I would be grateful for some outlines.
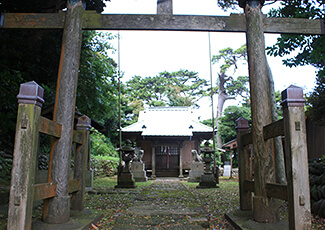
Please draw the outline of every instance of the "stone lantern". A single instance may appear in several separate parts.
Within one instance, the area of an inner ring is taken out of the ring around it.
[[[123,146],[120,150],[122,153],[122,159],[125,163],[120,172],[118,179],[118,184],[114,187],[117,188],[135,188],[135,181],[133,178],[133,176],[130,170],[130,162],[134,157],[135,153],[135,149],[129,145],[125,145],[127,146]]]
[[[201,153],[203,156],[203,160],[205,164],[205,169],[204,173],[201,177],[199,185],[198,184],[197,188],[215,188],[217,187],[215,178],[212,172],[211,167],[211,163],[213,160],[213,154],[215,154],[215,150],[209,147],[209,142],[205,142],[205,146],[201,149]]]

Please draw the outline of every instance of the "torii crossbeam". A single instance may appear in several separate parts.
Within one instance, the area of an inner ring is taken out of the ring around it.
[[[229,16],[202,16],[180,15],[157,15],[103,14],[99,14],[94,11],[85,11],[83,15],[82,29],[87,30],[152,30],[175,31],[200,31],[223,32],[246,32],[246,19],[244,14],[233,14]],[[33,13],[1,13],[0,28],[43,29],[63,29],[66,15],[66,12],[37,14]],[[280,33],[303,34],[324,34],[324,25],[323,20],[319,19],[315,20],[311,20],[300,18],[267,18],[265,15],[263,20],[264,28],[264,33]]]
[[[47,223],[64,223],[68,221],[70,212],[67,177],[69,173],[69,156],[72,143],[71,138],[72,132],[74,108],[78,75],[82,30],[153,30],[186,31],[235,32],[245,32],[247,36],[250,84],[252,104],[253,136],[252,134],[253,143],[256,147],[256,161],[260,167],[256,170],[255,189],[254,219],[263,222],[268,222],[270,217],[273,222],[277,218],[272,216],[275,210],[265,193],[265,183],[269,178],[270,166],[264,154],[270,150],[270,144],[260,138],[264,126],[270,123],[267,73],[264,38],[264,33],[282,33],[318,35],[324,34],[324,22],[320,20],[314,20],[290,18],[267,18],[260,13],[265,0],[239,0],[239,5],[245,9],[245,14],[232,15],[228,17],[210,16],[173,15],[172,0],[158,0],[157,15],[132,15],[124,14],[118,15],[100,14],[90,11],[84,11],[81,0],[68,0],[67,12],[41,14],[31,13],[1,13],[0,22],[0,29],[64,29],[63,38],[54,115],[54,120],[62,125],[61,139],[56,142],[51,150],[53,161],[50,170],[49,181],[53,181],[58,184],[58,191],[56,197],[44,203],[43,218]],[[310,215],[305,214],[310,211],[310,207],[303,207],[299,212],[292,213],[292,220],[301,219],[306,217],[305,226],[310,227]],[[15,209],[14,215],[7,218],[16,218],[17,222],[8,225],[8,229],[17,229],[20,216],[25,214],[14,203],[8,207]],[[298,221],[290,224],[291,229],[299,229]],[[23,224],[29,230],[31,222]],[[309,192],[304,197],[309,198]]]

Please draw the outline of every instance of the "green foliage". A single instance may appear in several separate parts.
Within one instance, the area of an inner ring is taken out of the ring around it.
[[[322,126],[325,125],[325,102],[324,104],[325,98],[325,76],[320,77],[320,75],[317,79],[316,84],[316,88],[315,86],[314,91],[309,94],[307,98],[307,108],[306,115],[314,122],[318,125]]]
[[[213,65],[221,60],[223,60],[223,63],[220,68],[220,73],[226,73],[227,69],[228,71],[230,67],[235,67],[237,70],[237,65],[238,61],[242,60],[246,60],[247,52],[246,45],[244,45],[239,48],[235,50],[229,47],[224,49],[220,50],[218,55],[213,55],[212,59]]]
[[[226,86],[227,92],[229,96],[233,96],[240,95],[245,98],[248,97],[248,93],[249,91],[247,85],[247,84],[249,81],[249,77],[247,76],[238,76],[237,79],[233,79],[233,80],[226,83]]]
[[[80,68],[77,93],[76,106],[81,113],[85,114],[105,126],[105,132],[112,141],[116,142],[118,135],[116,131],[119,122],[118,115],[118,83],[115,71],[116,63],[108,55],[109,50],[113,49],[109,43],[114,37],[108,33],[99,33],[95,31],[84,31],[83,34],[81,59],[80,60]]]
[[[238,9],[238,0],[219,0],[217,1],[219,8],[220,6],[222,10],[227,11],[231,9],[233,10],[234,9]]]
[[[292,58],[283,59],[283,62],[286,66],[293,67],[305,65],[312,65],[318,69],[317,76],[317,82],[313,92],[307,97],[308,107],[307,116],[311,118],[315,122],[320,125],[325,125],[325,108],[324,104],[325,92],[325,80],[324,82],[325,72],[324,68],[325,64],[325,37],[321,35],[312,35],[308,36],[302,35],[294,35],[282,34],[278,39],[276,44],[271,47],[267,47],[268,53],[270,55],[283,57],[295,51],[298,53]],[[293,1],[283,1],[281,8],[270,12],[269,16],[274,17],[291,17],[300,18],[317,19],[324,18],[324,10],[321,8],[324,7],[324,1],[320,0],[306,1],[301,1],[295,0]]]
[[[199,78],[197,73],[192,71],[184,70],[179,71],[170,73],[165,71],[166,72],[160,72],[158,76],[142,78],[139,76],[135,76],[130,80],[126,84],[126,92],[129,96],[130,99],[139,100],[146,104],[150,106],[189,106],[194,105],[197,100],[206,95],[205,93],[207,85],[207,81]]]
[[[1,110],[0,113],[1,118],[0,121],[0,149],[4,150],[8,153],[12,153],[14,139],[17,110],[17,95],[19,91],[19,84],[30,81],[34,81],[44,88],[44,95],[45,103],[43,107],[47,106],[54,101],[61,49],[62,30],[37,30],[7,29],[5,30],[0,30],[0,41],[1,47],[0,52],[0,56],[5,58],[0,58],[0,88],[2,99],[0,105]],[[33,1],[29,0],[14,0],[10,1],[4,0],[0,0],[0,12],[5,12],[16,13],[14,12],[26,13],[30,12],[37,13],[54,13],[65,8],[67,1],[63,0],[43,1],[37,0]],[[93,54],[87,56],[83,55],[81,62],[84,62],[85,58],[91,58],[89,65],[80,65],[80,74],[84,76],[86,71],[91,72],[95,66],[98,70],[99,57]],[[90,48],[100,56],[97,46],[99,45],[107,47],[103,36],[101,41],[98,41],[95,47],[92,41],[83,37],[83,53],[89,54]],[[106,0],[86,0],[88,9],[95,9],[99,12],[103,10]],[[88,115],[88,110],[81,103],[91,103],[81,96],[77,103],[83,112]],[[80,75],[81,81],[78,86],[79,90],[86,88],[89,85],[82,87],[81,85],[87,81]],[[102,64],[107,68],[106,72],[112,71],[112,67],[108,67],[109,59]],[[95,32],[88,31],[83,34],[94,34]],[[95,82],[101,87],[102,82],[98,81]],[[101,100],[107,97],[103,96],[97,100]],[[91,42],[87,47],[86,42]],[[96,86],[92,93],[96,92]],[[88,69],[82,70],[83,66]],[[90,78],[94,76],[87,75]]]
[[[247,118],[250,122],[251,118],[251,113],[250,108],[245,107],[231,106],[230,106],[225,109],[223,114],[225,115],[220,118],[219,117],[219,122],[218,131],[223,141],[223,143],[226,143],[236,138],[236,131],[235,129],[236,125],[235,121],[240,117]]]
[[[4,152],[1,151],[0,154],[0,172],[1,184],[6,184],[6,183],[10,184],[11,172],[13,160],[12,157]]]
[[[95,156],[103,156],[118,157],[118,152],[117,152],[108,138],[96,130],[97,129],[92,128],[91,133],[91,154]]]
[[[224,49],[220,50],[218,55],[213,55],[212,60],[212,64],[221,63],[218,80],[218,87],[212,91],[216,93],[223,96],[226,100],[229,99],[234,99],[238,94],[245,98],[248,97],[248,83],[249,79],[248,76],[238,76],[236,79],[232,76],[227,76],[226,73],[233,69],[234,71],[238,68],[238,64],[243,61],[245,65],[246,61],[247,52],[246,45],[244,45],[239,48],[235,50],[229,47]]]

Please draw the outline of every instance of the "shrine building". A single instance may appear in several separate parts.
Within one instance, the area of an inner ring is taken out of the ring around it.
[[[145,110],[140,112],[138,122],[135,123],[122,129],[122,134],[124,139],[129,139],[136,142],[137,147],[140,147],[144,152],[143,163],[144,161],[147,172],[151,172],[153,177],[178,176],[182,177],[190,169],[190,165],[193,159],[192,157],[191,150],[196,149],[198,152],[200,148],[200,143],[204,140],[212,139],[213,129],[199,122],[198,118],[194,116],[192,109],[189,107],[150,107]]]

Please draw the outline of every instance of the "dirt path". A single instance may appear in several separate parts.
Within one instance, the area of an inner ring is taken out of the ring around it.
[[[201,203],[189,190],[184,184],[177,180],[166,179],[164,180],[157,180],[139,193],[135,198],[130,207],[116,217],[113,229],[174,229],[200,229],[209,228],[209,224],[207,218],[207,213],[204,207]]]

